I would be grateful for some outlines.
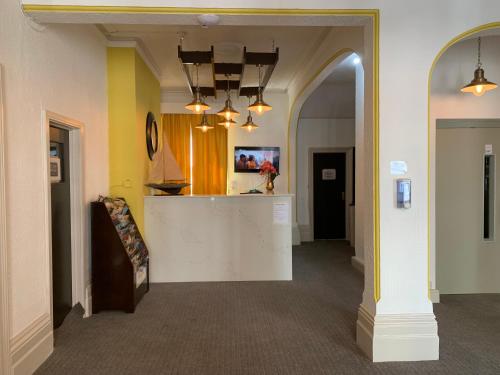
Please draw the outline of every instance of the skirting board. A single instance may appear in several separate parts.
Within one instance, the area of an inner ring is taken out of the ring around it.
[[[361,259],[355,256],[352,256],[351,259],[351,263],[354,268],[360,272],[364,274],[364,261]]]
[[[11,361],[14,375],[22,375],[31,374],[49,357],[53,350],[53,334],[51,320],[49,314],[44,314],[11,340]]]
[[[298,224],[295,221],[292,225],[292,245],[295,246],[300,245],[301,243],[301,233],[300,233]]]
[[[298,226],[300,233],[300,237],[302,242],[310,242],[314,241],[314,237],[312,232],[311,230],[311,226],[309,225],[300,225]]]
[[[437,323],[434,314],[399,314],[377,315],[374,317],[361,305],[358,311],[357,332],[357,341],[358,345],[367,356],[375,362],[415,361],[432,360],[439,360],[439,339],[437,331]]]
[[[431,289],[430,292],[430,299],[432,303],[440,303],[440,293],[438,289]]]

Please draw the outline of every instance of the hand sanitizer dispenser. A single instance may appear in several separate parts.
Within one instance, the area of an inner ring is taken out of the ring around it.
[[[411,206],[411,180],[409,179],[399,179],[396,181],[397,199],[397,208],[409,209]]]

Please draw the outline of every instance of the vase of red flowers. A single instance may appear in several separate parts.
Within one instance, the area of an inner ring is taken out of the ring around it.
[[[274,181],[275,179],[279,174],[276,169],[271,162],[266,160],[261,164],[260,169],[260,175],[264,176],[266,181],[266,190],[267,194],[274,194]]]

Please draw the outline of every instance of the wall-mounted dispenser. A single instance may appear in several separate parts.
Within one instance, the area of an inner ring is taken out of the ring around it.
[[[397,208],[401,208],[408,209],[411,207],[411,180],[409,179],[397,179],[396,183],[397,199]]]

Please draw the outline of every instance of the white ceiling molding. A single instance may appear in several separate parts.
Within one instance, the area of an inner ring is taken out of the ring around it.
[[[129,39],[127,40],[109,37],[107,37],[107,46],[117,48],[135,48],[137,52],[141,57],[145,63],[160,83],[161,81],[161,75],[160,70],[158,66],[155,62],[152,56],[147,48],[141,40]]]

